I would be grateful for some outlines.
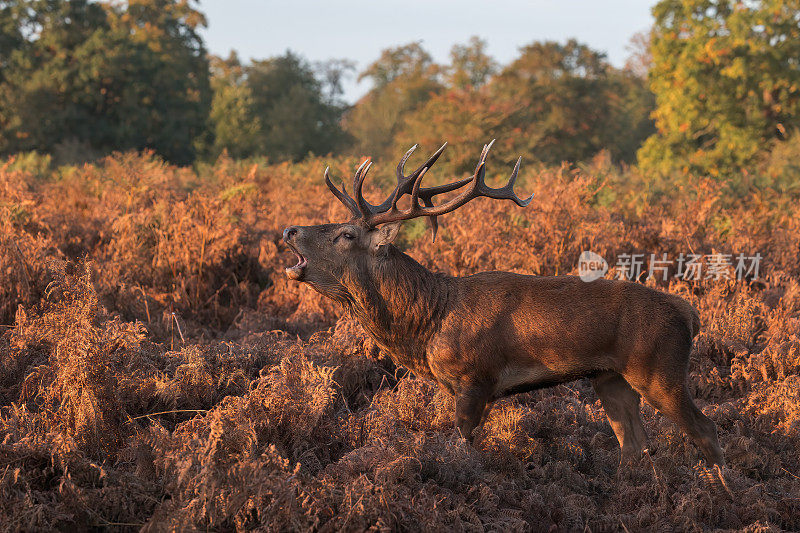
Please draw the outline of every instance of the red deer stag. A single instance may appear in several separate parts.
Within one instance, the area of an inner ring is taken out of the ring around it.
[[[436,238],[437,218],[479,197],[512,201],[524,208],[532,199],[521,200],[512,190],[522,159],[518,160],[505,187],[491,188],[484,181],[489,146],[485,146],[473,176],[446,185],[422,187],[422,179],[444,150],[446,143],[412,174],[404,176],[404,165],[414,149],[408,151],[397,166],[397,186],[384,202],[375,206],[363,199],[362,188],[371,164],[367,159],[354,176],[354,198],[333,184],[326,168],[325,179],[330,191],[351,211],[353,218],[345,223],[287,227],[282,237],[296,255],[299,263],[285,270],[289,278],[305,283],[347,308],[396,363],[435,381],[455,396],[456,427],[472,443],[473,430],[482,423],[494,399],[589,376],[620,444],[623,462],[639,456],[646,447],[647,437],[640,415],[640,395],[679,425],[698,445],[709,465],[723,465],[723,454],[717,440],[716,425],[695,406],[687,387],[687,370],[692,341],[700,326],[697,311],[682,298],[626,281],[600,279],[589,283],[572,276],[544,277],[503,272],[486,272],[460,278],[430,271],[392,245],[401,221],[428,216]],[[434,196],[464,188],[459,194],[435,206]],[[400,209],[397,203],[410,194],[410,206]]]

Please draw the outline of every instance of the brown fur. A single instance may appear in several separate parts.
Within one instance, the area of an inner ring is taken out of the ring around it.
[[[700,412],[689,395],[687,381],[689,354],[700,324],[696,310],[684,299],[637,284],[614,280],[587,282],[573,276],[541,277],[491,271],[462,278],[432,273],[390,244],[397,232],[396,225],[372,229],[355,223],[287,228],[283,238],[307,263],[286,269],[290,276],[343,303],[395,362],[411,369],[415,374],[433,379],[456,396],[456,426],[469,441],[495,399],[514,393],[552,385],[590,376],[621,446],[623,459],[635,458],[646,446],[647,437],[639,413],[640,395],[679,425],[697,443],[709,464],[723,464],[714,423]]]

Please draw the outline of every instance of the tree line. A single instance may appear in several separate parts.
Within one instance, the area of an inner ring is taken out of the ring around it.
[[[644,169],[665,174],[680,168],[720,176],[750,166],[791,135],[798,121],[800,0],[663,0],[654,7],[655,24],[649,34],[638,36],[633,56],[623,69],[612,66],[604,54],[577,41],[532,43],[521,48],[516,60],[501,66],[486,51],[487,43],[477,37],[453,47],[447,64],[437,64],[419,41],[385,50],[357,76],[372,83],[370,91],[352,106],[342,100],[342,79],[356,72],[352,62],[337,59],[314,65],[295,53],[244,63],[233,52],[228,58],[210,57],[198,32],[207,21],[193,0],[130,0],[126,2],[75,0],[0,0],[0,155],[35,150],[73,160],[102,155],[112,150],[149,149],[180,165],[226,153],[237,158],[264,156],[273,161],[297,161],[311,154],[344,153],[395,158],[415,143],[432,150],[444,140],[451,141],[451,165],[465,171],[474,163],[474,146],[497,137],[495,153],[512,161],[517,155],[547,164],[586,160],[605,150],[615,162],[637,163]]]

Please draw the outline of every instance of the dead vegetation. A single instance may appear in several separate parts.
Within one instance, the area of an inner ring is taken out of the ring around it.
[[[662,287],[690,299],[700,309],[703,326],[693,354],[691,386],[701,408],[718,426],[728,465],[725,474],[732,500],[718,494],[697,468],[698,452],[678,429],[648,406],[642,413],[651,438],[650,455],[623,475],[616,472],[618,445],[590,386],[581,381],[505,400],[493,411],[474,448],[459,440],[452,429],[452,400],[427,381],[414,379],[384,357],[353,321],[305,287],[286,283],[282,270],[291,259],[278,240],[284,225],[342,219],[345,211],[323,191],[321,160],[270,166],[224,160],[195,171],[168,166],[149,155],[121,154],[81,168],[61,168],[43,176],[7,161],[0,169],[0,524],[3,530],[314,530],[419,529],[572,531],[701,530],[800,530],[800,202],[765,188],[734,197],[718,182],[687,178],[678,186],[658,191],[631,172],[620,174],[599,159],[591,168],[530,171],[518,188],[537,192],[532,206],[524,210],[475,201],[444,222],[435,245],[419,222],[406,225],[404,247],[430,268],[462,274],[494,268],[539,274],[574,274],[579,252],[590,249],[609,259],[620,253],[761,253],[764,257],[759,281],[662,282]],[[333,166],[336,175],[349,175],[355,161],[339,160]]]

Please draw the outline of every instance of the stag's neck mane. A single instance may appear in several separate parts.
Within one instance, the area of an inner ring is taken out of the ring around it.
[[[425,358],[425,345],[440,325],[447,307],[446,303],[452,289],[449,276],[430,271],[392,245],[388,245],[386,254],[375,258],[367,268],[357,270],[361,273],[345,281],[349,295],[346,306],[367,331],[379,344],[390,352],[397,362],[420,374],[428,374],[429,370]]]

